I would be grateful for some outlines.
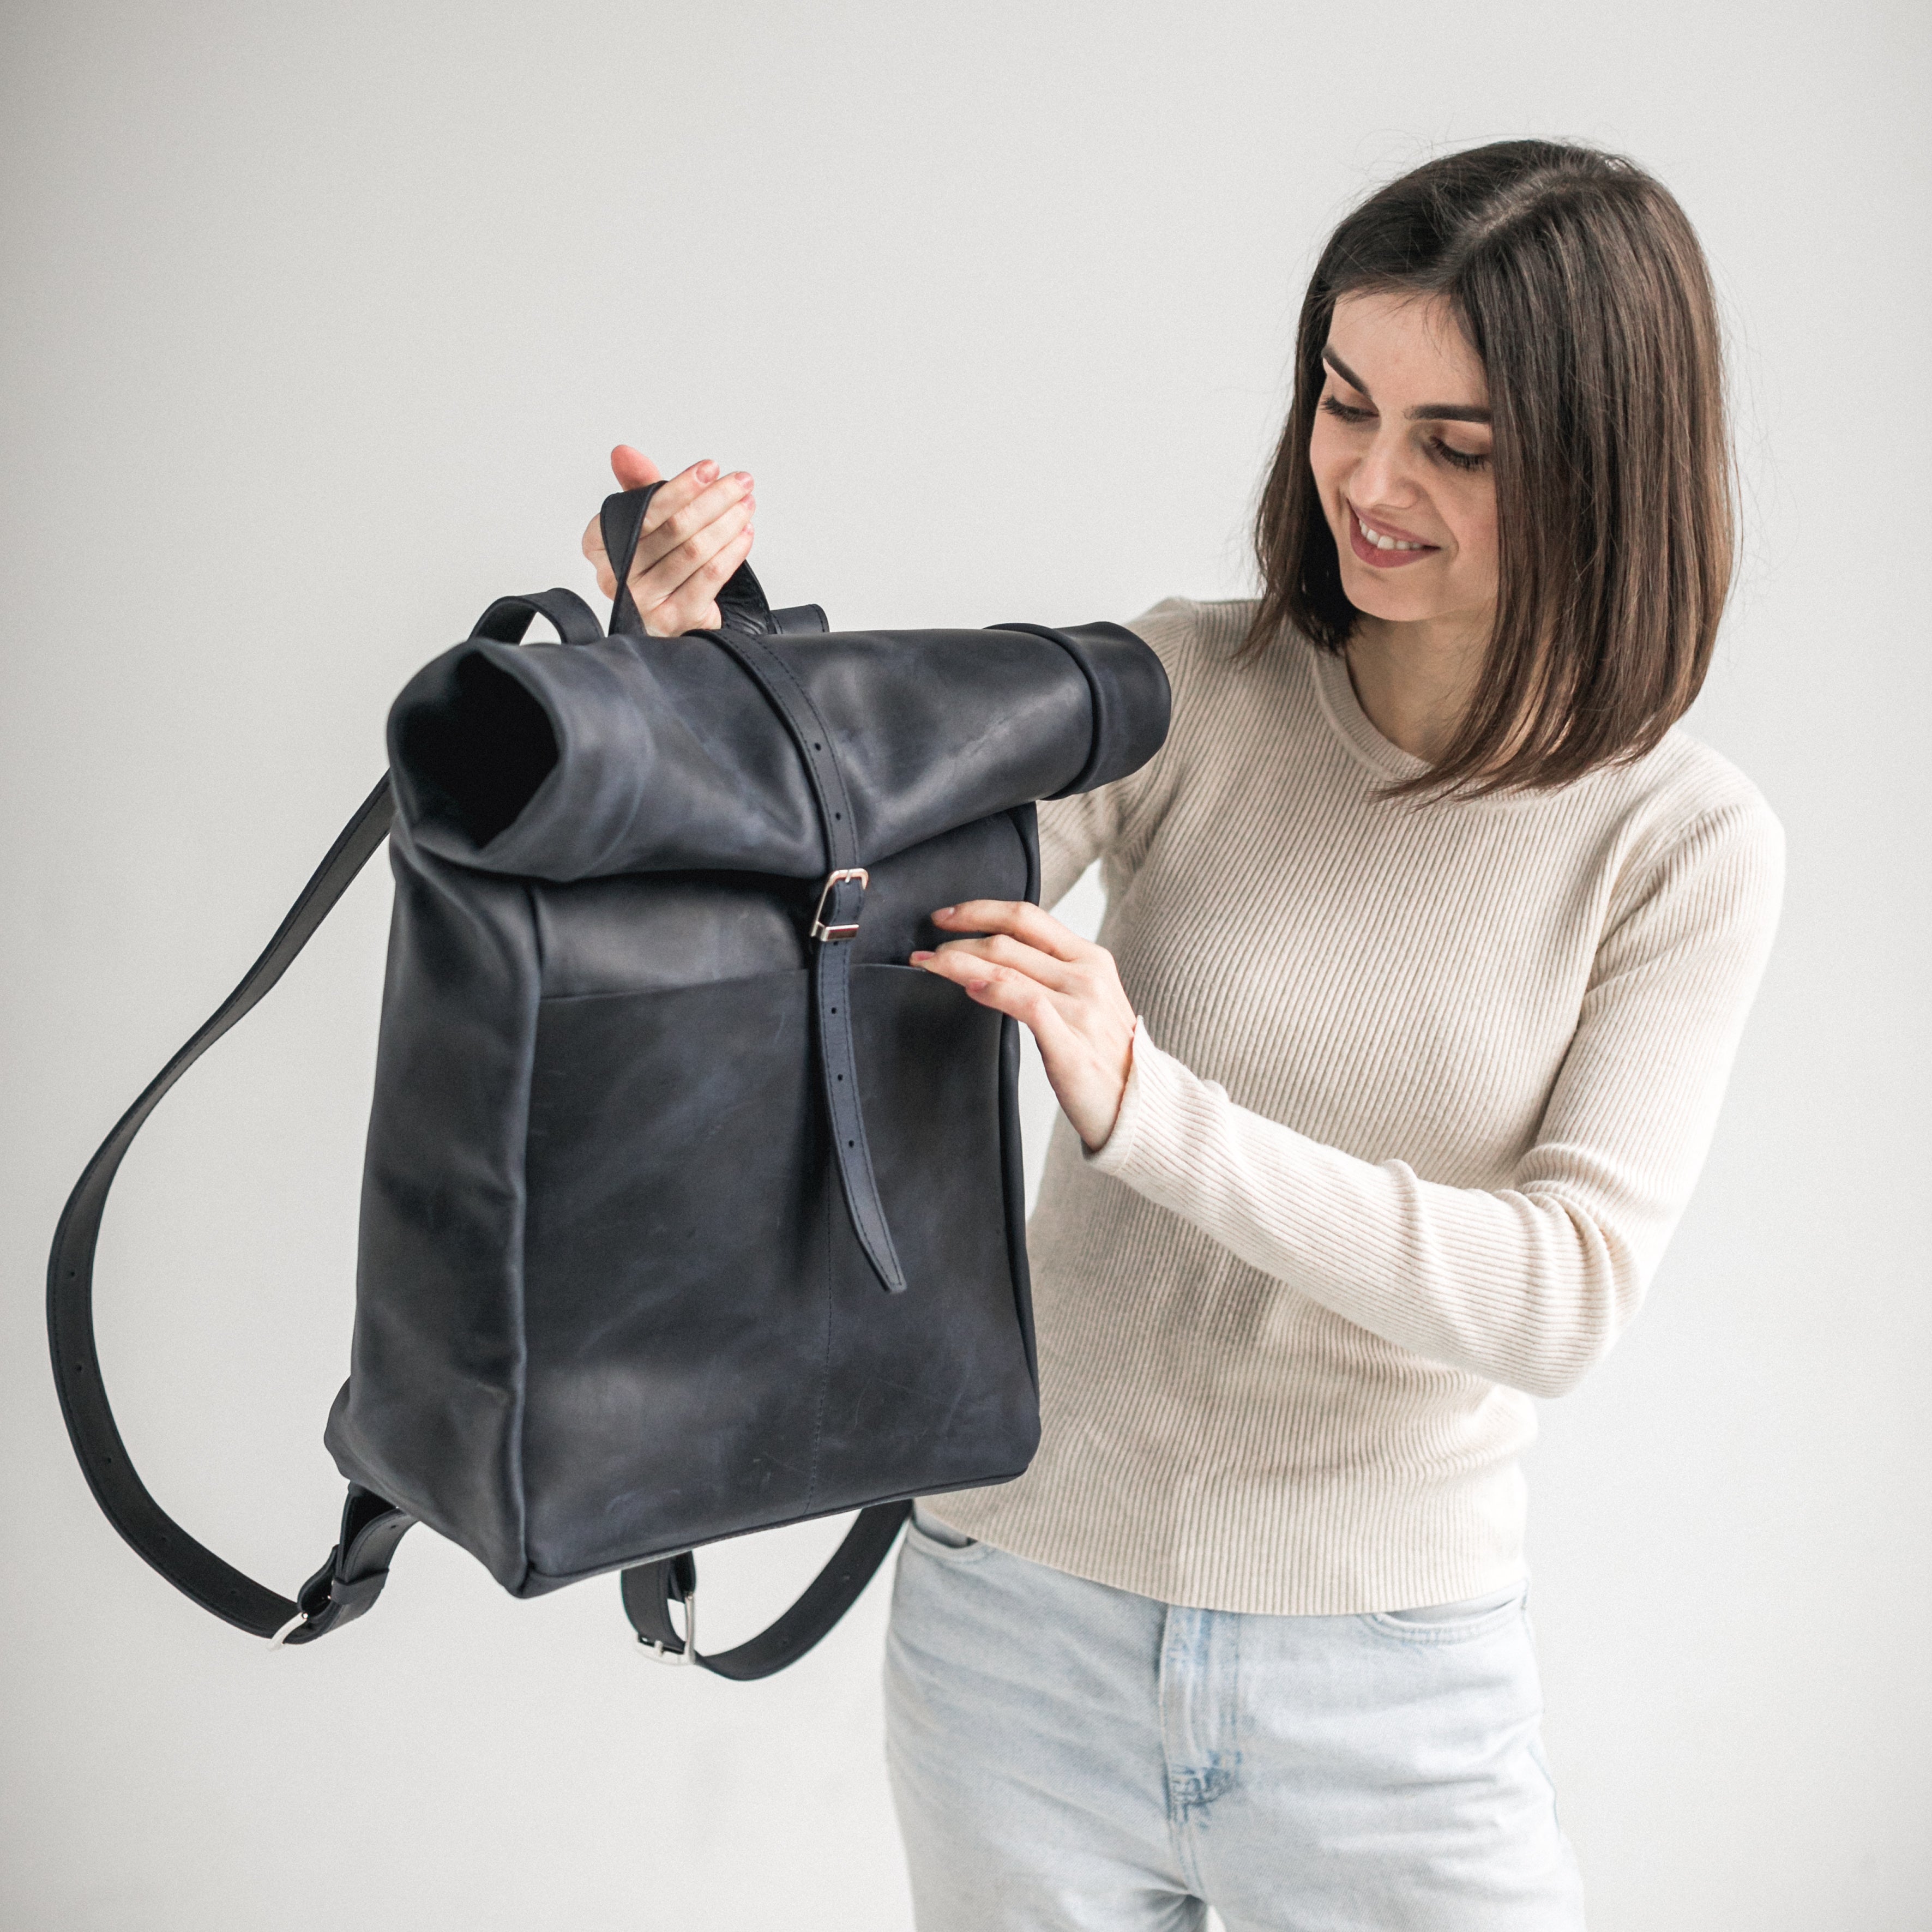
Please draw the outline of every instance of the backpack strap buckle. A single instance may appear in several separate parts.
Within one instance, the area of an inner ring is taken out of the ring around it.
[[[683,1642],[681,1648],[674,1651],[667,1642],[640,1634],[636,1640],[646,1656],[658,1664],[676,1666],[691,1666],[699,1661],[695,1648],[695,1580],[683,1594],[684,1616]]]
[[[848,941],[858,933],[864,893],[869,886],[869,873],[865,868],[833,869],[825,880],[809,934],[812,940],[821,943]],[[843,890],[856,884],[856,892]]]

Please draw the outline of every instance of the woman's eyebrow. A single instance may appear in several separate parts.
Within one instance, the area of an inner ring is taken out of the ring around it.
[[[1406,418],[1414,421],[1454,421],[1487,424],[1492,422],[1492,412],[1486,406],[1442,404],[1430,404],[1412,408],[1406,412]]]
[[[1322,352],[1323,360],[1349,385],[1365,396],[1372,397],[1367,387],[1330,347],[1324,346]]]
[[[1412,421],[1454,421],[1487,424],[1492,422],[1492,412],[1487,406],[1450,404],[1430,404],[1415,406],[1405,412],[1406,419]],[[1331,349],[1325,345],[1322,352],[1323,361],[1351,386],[1372,401],[1372,394],[1368,387]]]

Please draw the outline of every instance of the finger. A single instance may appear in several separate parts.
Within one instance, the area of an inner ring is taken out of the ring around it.
[[[659,635],[680,635],[688,632],[719,628],[721,619],[716,601],[718,592],[749,554],[754,534],[748,526],[689,578],[677,592],[645,614],[646,630]]]
[[[1028,902],[980,899],[936,910],[931,917],[940,927],[974,932],[1005,934],[1064,962],[1080,959],[1092,946],[1041,908]]]
[[[634,585],[638,573],[662,554],[663,545],[652,548],[650,534],[718,479],[718,466],[709,458],[689,466],[656,490],[646,508],[633,555],[631,575]]]
[[[680,543],[644,572],[634,572],[630,580],[632,594],[640,610],[651,608],[680,593],[686,585],[716,560],[722,550],[739,538],[751,523],[754,506],[750,499],[743,499]]]
[[[632,580],[671,555],[676,549],[734,510],[752,501],[754,482],[747,472],[722,477],[716,476],[716,465],[705,465],[714,472],[712,480],[701,487],[684,488],[688,472],[660,490],[649,509],[634,554]]]
[[[944,942],[939,951],[970,954],[991,964],[1004,966],[1030,976],[1057,993],[1077,993],[1087,990],[1084,969],[1000,933],[986,937]]]
[[[964,946],[947,946],[935,952],[917,952],[910,956],[911,964],[971,990],[984,986],[1001,989],[1002,998],[1030,997],[1027,989],[1051,1000],[1052,992],[1042,982],[1016,968],[991,961]]]
[[[1065,1023],[1048,988],[1027,974],[982,959],[965,951],[946,949],[938,952],[914,953],[912,962],[926,970],[961,986],[977,1000],[1022,1021],[1042,1040],[1066,1030]]]
[[[620,445],[611,450],[610,460],[614,475],[621,489],[636,489],[662,480],[662,472],[652,460],[632,446]]]
[[[646,531],[653,529],[718,479],[720,468],[712,459],[706,458],[689,465],[664,484],[654,494],[646,512],[643,528]]]

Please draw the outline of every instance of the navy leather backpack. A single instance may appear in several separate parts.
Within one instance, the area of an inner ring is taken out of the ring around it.
[[[1165,737],[1168,688],[1154,653],[1118,626],[829,634],[817,607],[772,612],[748,568],[725,588],[718,632],[652,638],[621,591],[610,632],[567,590],[505,598],[404,688],[388,720],[390,765],[244,982],[128,1110],[74,1188],[50,1261],[50,1338],[70,1436],[98,1501],[133,1547],[196,1603],[244,1630],[290,1645],[313,1642],[370,1606],[402,1534],[420,1522],[469,1549],[511,1593],[526,1598],[614,1570],[640,1642],[729,1677],[760,1677],[796,1659],[836,1623],[883,1560],[915,1496],[1010,1479],[1028,1466],[1038,1433],[1017,1102],[1017,1028],[906,960],[940,939],[928,913],[970,898],[1038,898],[1034,801],[1101,786],[1139,767]],[[352,1360],[324,1438],[350,1489],[336,1549],[292,1600],[243,1576],[170,1520],[133,1470],[103,1390],[91,1318],[92,1257],[110,1186],[134,1135],[180,1074],[269,989],[386,836],[396,892],[364,1172]],[[790,1611],[751,1642],[716,1656],[696,1649],[693,1549],[722,1538],[858,1508],[839,1552]],[[610,499],[604,534],[622,584],[652,490]],[[520,644],[539,614],[561,641]]]

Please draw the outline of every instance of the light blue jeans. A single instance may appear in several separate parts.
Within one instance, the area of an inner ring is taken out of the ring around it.
[[[886,1660],[887,1755],[920,1932],[1193,1932],[1211,1903],[1231,1932],[1572,1932],[1583,1926],[1580,1883],[1538,1738],[1541,1700],[1522,1590],[1427,1610],[1336,1616],[1267,1616],[1181,1608],[1075,1577],[971,1540],[918,1512],[896,1568]]]

